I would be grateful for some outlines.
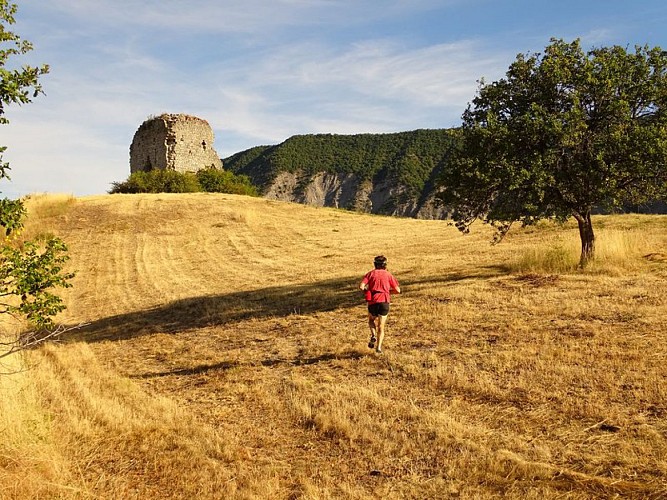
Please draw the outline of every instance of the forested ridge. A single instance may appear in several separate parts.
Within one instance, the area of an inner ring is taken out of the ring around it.
[[[223,159],[224,169],[236,174],[247,175],[260,192],[267,193],[280,173],[288,172],[298,177],[297,193],[292,200],[308,203],[301,194],[317,175],[323,173],[355,176],[357,189],[360,193],[365,182],[373,189],[385,189],[389,186],[393,191],[385,200],[369,209],[349,204],[342,207],[378,213],[436,218],[442,217],[445,211],[423,215],[418,213],[437,188],[436,180],[449,159],[460,134],[459,128],[445,129],[421,129],[399,133],[342,135],[338,134],[318,134],[296,135],[277,145],[256,146]],[[627,205],[621,211],[652,213],[666,213],[667,209],[665,201],[656,201],[641,205]],[[603,208],[596,207],[595,213],[605,212]]]
[[[298,173],[306,184],[313,175],[322,172],[344,174],[354,174],[361,181],[370,181],[374,184],[381,181],[388,181],[392,186],[399,187],[416,200],[425,195],[432,189],[431,181],[447,157],[454,143],[456,134],[456,129],[422,129],[406,132],[379,134],[359,134],[353,135],[319,134],[299,135],[291,137],[279,145],[271,146],[258,146],[236,154],[223,160],[224,168],[236,173],[249,176],[254,184],[265,190],[280,172]]]

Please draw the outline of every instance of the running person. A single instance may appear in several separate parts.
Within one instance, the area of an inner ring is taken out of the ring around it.
[[[365,291],[368,305],[368,324],[370,329],[371,335],[368,347],[372,349],[376,347],[376,352],[382,353],[382,343],[384,338],[385,326],[390,307],[391,297],[392,292],[400,294],[400,287],[396,279],[391,273],[386,270],[387,262],[387,258],[381,255],[374,258],[374,269],[365,275],[359,286],[360,290]]]

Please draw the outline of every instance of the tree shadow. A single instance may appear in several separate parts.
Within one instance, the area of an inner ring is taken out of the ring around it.
[[[435,285],[442,285],[453,284],[466,281],[474,281],[490,279],[506,275],[510,272],[509,267],[502,265],[490,265],[480,267],[473,271],[455,271],[443,274],[439,276],[432,276],[421,278],[399,280],[402,288],[413,291],[425,288]]]
[[[149,379],[170,376],[186,376],[203,374],[212,371],[224,371],[243,366],[262,366],[266,367],[285,366],[306,366],[334,360],[356,360],[368,355],[358,351],[350,350],[345,352],[336,354],[332,353],[327,353],[317,356],[309,357],[305,358],[299,357],[292,359],[285,358],[267,359],[259,361],[256,363],[249,362],[243,363],[235,361],[225,361],[217,363],[201,365],[194,367],[177,369],[159,372],[152,372],[134,376],[131,378]]]
[[[361,277],[351,276],[299,285],[276,286],[255,290],[189,298],[176,301],[149,309],[112,316],[94,321],[69,333],[64,340],[94,342],[109,340],[124,340],[140,336],[158,333],[175,333],[200,328],[230,324],[252,318],[283,317],[295,314],[304,315],[364,305],[363,295],[356,289]],[[500,275],[503,270],[494,268],[471,274],[456,272],[434,277],[412,280],[400,280],[404,293],[437,284],[484,279]]]
[[[67,336],[67,340],[92,342],[108,340],[123,340],[156,333],[176,333],[186,330],[229,324],[252,318],[283,317],[295,314],[310,314],[357,306],[363,303],[363,298],[356,288],[359,280],[357,276],[328,280],[302,285],[275,286],[256,290],[189,298],[176,301],[149,309],[122,314],[96,320],[74,331]]]

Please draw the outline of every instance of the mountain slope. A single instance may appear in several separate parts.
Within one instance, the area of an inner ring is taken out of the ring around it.
[[[383,134],[338,135],[326,134],[293,136],[277,146],[260,146],[237,154],[223,160],[226,169],[249,176],[255,185],[259,186],[266,197],[321,206],[338,207],[377,214],[396,215],[424,218],[444,218],[447,211],[435,205],[433,198],[433,181],[448,156],[456,137],[456,130],[439,129]]]

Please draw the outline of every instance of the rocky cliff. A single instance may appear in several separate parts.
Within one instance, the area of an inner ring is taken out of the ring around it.
[[[433,188],[435,180],[455,141],[455,131],[443,130],[422,130],[391,134],[364,134],[348,136],[325,134],[293,137],[278,146],[262,146],[245,151],[224,160],[225,167],[236,173],[247,175],[262,191],[264,197],[320,206],[334,207],[379,214],[435,219],[448,218],[447,210],[435,202]]]
[[[387,180],[374,184],[370,181],[361,179],[355,174],[319,172],[312,176],[306,178],[303,173],[282,172],[276,176],[265,191],[264,196],[271,199],[276,199],[312,205],[340,208],[371,213],[429,219],[443,219],[449,217],[445,207],[438,206],[432,196],[428,196],[424,201],[413,199],[406,191],[404,187],[391,185]]]

